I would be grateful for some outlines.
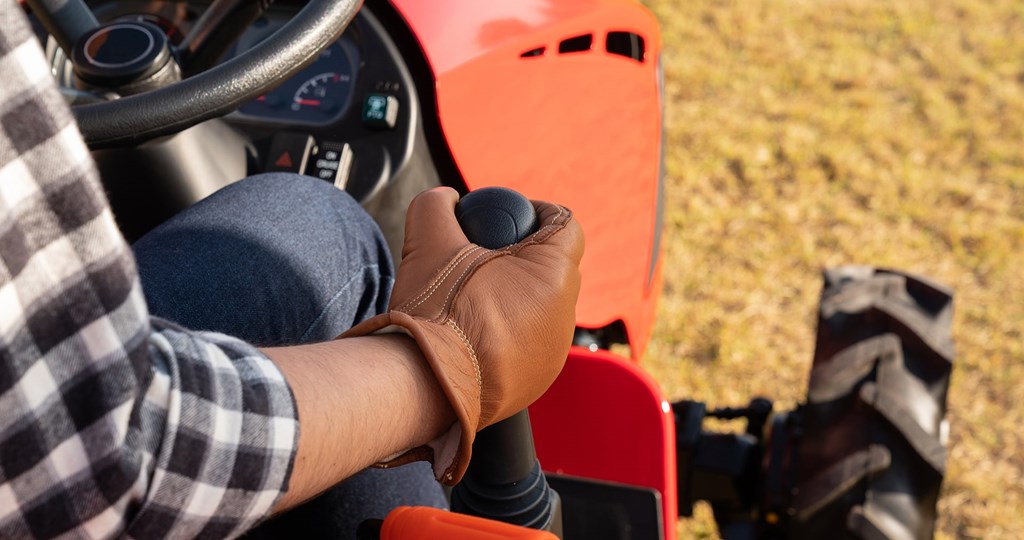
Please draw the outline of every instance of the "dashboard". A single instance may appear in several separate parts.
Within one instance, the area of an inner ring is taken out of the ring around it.
[[[354,94],[356,69],[358,65],[358,52],[349,40],[343,40],[335,43],[321,53],[317,60],[298,75],[288,80],[280,86],[242,107],[237,114],[251,119],[288,124],[325,125],[336,121],[346,113],[352,104]]]
[[[379,194],[408,163],[414,151],[414,137],[420,126],[421,118],[413,80],[395,44],[377,18],[364,6],[342,36],[302,71],[223,119],[249,141],[246,174],[275,171],[290,171],[317,177],[336,185],[364,204]],[[89,4],[100,21],[143,20],[162,28],[173,46],[180,43],[205,10],[209,1],[161,0],[106,0]],[[224,57],[228,59],[248,50],[286,24],[305,2],[278,0],[243,33]],[[46,48],[52,71],[60,84],[73,88],[77,83],[69,62],[51,38]]]

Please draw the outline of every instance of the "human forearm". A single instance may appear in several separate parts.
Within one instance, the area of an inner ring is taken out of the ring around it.
[[[295,395],[300,421],[299,445],[288,491],[275,506],[275,513],[293,507],[370,465],[396,453],[424,444],[444,431],[454,422],[454,414],[433,375],[413,341],[402,335],[388,335],[344,339],[322,343],[262,350],[283,372]]]

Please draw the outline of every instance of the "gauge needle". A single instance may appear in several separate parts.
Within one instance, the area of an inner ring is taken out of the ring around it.
[[[322,103],[320,100],[306,99],[295,99],[295,103],[306,106],[318,106]]]

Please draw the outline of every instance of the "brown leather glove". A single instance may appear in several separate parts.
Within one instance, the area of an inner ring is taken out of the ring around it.
[[[409,333],[420,347],[459,419],[448,432],[426,446],[408,451],[378,466],[394,466],[417,460],[431,460],[438,480],[451,486],[459,482],[467,468],[476,432],[527,407],[549,387],[564,365],[575,325],[575,307],[580,285],[579,263],[583,252],[583,233],[569,210],[553,204],[533,201],[538,214],[538,231],[517,244],[493,251],[468,242],[453,213],[459,195],[448,187],[424,192],[412,201],[407,215],[403,253],[388,311],[356,326],[340,337],[395,331]]]

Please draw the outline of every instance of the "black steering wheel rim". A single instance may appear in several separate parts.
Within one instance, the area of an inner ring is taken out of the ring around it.
[[[298,72],[338,39],[354,17],[362,0],[312,0],[278,31],[251,49],[219,65],[189,78],[155,90],[110,101],[73,107],[72,111],[87,145],[92,149],[135,145],[157,137],[174,134],[206,120],[224,115],[264,93],[277,83]]]

